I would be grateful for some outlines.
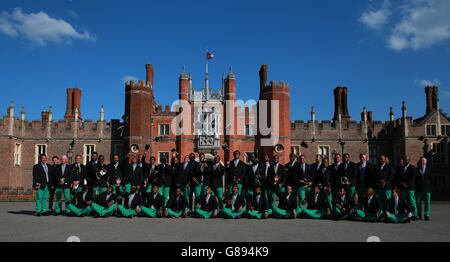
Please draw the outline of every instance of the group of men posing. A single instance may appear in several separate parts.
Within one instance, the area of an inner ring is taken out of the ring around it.
[[[408,157],[403,157],[396,166],[390,164],[389,159],[382,155],[377,165],[370,165],[365,154],[360,154],[358,163],[351,162],[349,154],[334,154],[334,164],[329,164],[328,158],[317,155],[314,164],[307,164],[304,154],[298,157],[291,153],[289,163],[282,165],[277,154],[271,160],[267,155],[261,163],[255,155],[250,155],[248,164],[241,160],[240,152],[236,150],[233,154],[234,158],[225,165],[217,154],[212,161],[207,160],[204,153],[200,153],[197,161],[194,153],[185,156],[182,163],[175,151],[170,160],[163,158],[158,165],[154,157],[150,157],[150,162],[146,162],[146,155],[129,154],[122,162],[118,155],[114,155],[110,164],[106,165],[104,156],[93,153],[91,161],[86,166],[82,164],[82,156],[76,155],[74,164],[70,164],[66,155],[52,158],[53,165],[47,164],[46,155],[39,156],[39,163],[33,167],[33,186],[36,191],[36,215],[94,216],[99,217],[115,216],[131,218],[135,216],[156,217],[187,217],[210,218],[221,217],[234,219],[244,217],[262,219],[270,217],[279,218],[325,218],[338,220],[343,219],[375,222],[379,221],[399,223],[422,219],[422,202],[424,202],[424,220],[430,220],[431,170],[425,157],[421,157],[416,166],[412,165]],[[61,210],[64,198],[65,210]]]

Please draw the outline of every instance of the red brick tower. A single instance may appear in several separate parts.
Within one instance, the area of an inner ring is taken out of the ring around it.
[[[236,79],[234,74],[231,68],[224,81],[224,99],[225,101],[223,117],[224,141],[228,146],[229,149],[224,151],[224,157],[225,161],[230,161],[233,157],[233,153],[235,150],[239,150],[237,141],[235,141],[238,136],[237,119],[236,96]]]
[[[78,114],[80,119],[81,117],[81,90],[78,88],[67,88],[67,100],[65,116],[64,115],[65,120],[73,120],[75,116],[75,111],[78,107]]]
[[[151,64],[146,64],[146,83],[142,80],[137,83],[130,81],[126,83],[125,94],[125,121],[124,138],[126,142],[126,146],[129,148],[131,144],[137,144],[142,153],[146,144],[150,144],[151,140],[151,119],[154,108],[153,76],[153,68]]]
[[[289,156],[291,147],[291,143],[290,139],[291,135],[290,110],[290,85],[282,81],[280,82],[271,81],[268,85],[267,79],[268,69],[268,65],[262,65],[259,72],[260,80],[260,103],[258,103],[258,129],[257,142],[260,159],[266,154],[271,157],[275,154],[279,154],[281,163],[287,163],[289,160]],[[266,119],[268,128],[278,129],[276,130],[272,130],[272,135],[269,136],[261,134],[260,123],[263,119]],[[261,115],[259,109],[262,101],[267,101],[267,115]],[[271,136],[273,140],[271,145],[264,145],[262,139],[266,139]],[[277,145],[281,145],[285,148],[283,152],[277,152],[274,147]],[[276,104],[271,105],[273,100],[278,104],[278,109],[276,108]]]
[[[189,109],[190,119],[180,118],[182,119],[179,128],[183,128],[186,125],[190,125],[191,131],[190,133],[181,133],[181,135],[177,136],[176,141],[176,149],[180,154],[181,161],[183,161],[184,156],[189,154],[194,151],[194,147],[193,122],[194,121],[193,116],[194,113],[192,104]],[[179,94],[180,106],[186,105],[191,102],[189,102],[190,82],[191,80],[185,71],[184,66],[182,72],[179,78]],[[182,107],[179,114],[186,114]]]

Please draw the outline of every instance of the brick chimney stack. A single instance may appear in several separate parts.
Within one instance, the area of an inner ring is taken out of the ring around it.
[[[334,93],[335,107],[333,121],[338,121],[339,115],[340,113],[341,115],[341,119],[344,120],[350,120],[350,117],[348,109],[348,88],[346,87],[337,87],[334,89]]]
[[[73,120],[75,116],[75,109],[78,108],[78,115],[81,119],[81,90],[78,88],[68,88],[67,91],[67,99],[65,117],[64,115],[65,120]]]

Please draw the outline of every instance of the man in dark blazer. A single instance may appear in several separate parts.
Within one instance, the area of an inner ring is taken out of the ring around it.
[[[237,185],[240,196],[242,193],[242,189],[245,177],[246,176],[247,166],[244,162],[240,160],[240,151],[237,150],[233,152],[234,159],[229,162],[227,168],[226,184],[227,186],[228,194],[232,194],[232,188],[236,185]]]
[[[224,183],[223,179],[225,174],[225,167],[223,163],[220,159],[220,156],[216,155],[214,158],[214,161],[212,165],[211,175],[210,180],[210,184],[212,188],[214,195],[217,196],[219,203],[219,209],[221,210],[223,207],[224,191],[223,186],[224,188]]]
[[[193,175],[193,163],[191,163],[189,159],[189,155],[185,155],[183,163],[175,163],[175,159],[174,162],[173,167],[174,175],[172,181],[172,190],[174,193],[177,187],[181,188],[183,194],[185,198],[189,201],[190,195],[190,180]]]
[[[93,191],[94,197],[96,197],[101,194],[107,191],[108,183],[110,181],[109,177],[109,173],[107,171],[107,166],[104,161],[105,161],[105,157],[101,154],[98,158],[97,164],[94,167],[95,172],[95,176],[93,179]]]
[[[286,174],[286,185],[288,185],[292,186],[294,193],[295,191],[296,193],[299,188],[299,172],[300,174],[299,165],[296,155],[292,153],[289,156],[289,162],[285,164]]]
[[[208,186],[205,192],[197,201],[194,216],[198,218],[202,218],[206,219],[211,218],[215,218],[217,215],[219,211],[218,198],[214,195],[210,186]]]
[[[262,186],[266,184],[265,179],[266,181],[265,169],[264,167],[259,161],[255,154],[251,154],[250,157],[251,163],[248,167],[246,179],[246,187],[247,195],[246,193],[247,201],[251,200],[255,192],[257,186],[263,187]]]
[[[379,163],[374,167],[374,189],[376,194],[380,200],[381,209],[384,211],[386,208],[386,204],[392,197],[392,182],[394,177],[394,173],[392,168],[387,162],[386,156],[381,155],[379,159]]]
[[[109,178],[109,184],[111,185],[115,184],[116,178],[119,177],[123,178],[123,168],[121,163],[120,162],[120,158],[118,154],[114,154],[112,158],[112,162],[108,165],[107,166],[107,170]]]
[[[60,215],[62,211],[63,213],[61,201],[62,196],[64,196],[65,208],[70,204],[71,198],[71,191],[70,189],[73,177],[73,169],[71,165],[69,165],[69,161],[66,155],[62,155],[61,158],[61,163],[55,170],[55,201],[55,210],[54,215]]]
[[[92,208],[91,206],[94,201],[94,198],[92,194],[89,190],[87,185],[82,187],[80,179],[79,181],[80,176],[74,176],[71,189],[72,199],[70,203],[67,207],[67,215],[81,217],[88,216],[91,214]]]
[[[278,193],[279,203],[277,207],[274,203],[273,206],[273,213],[276,218],[285,218],[289,219],[296,218],[297,216],[297,212],[299,211],[297,203],[298,200],[297,193],[293,192],[293,190],[291,186],[287,186],[285,192],[282,192]]]
[[[332,207],[332,215],[333,219],[337,220],[341,220],[341,219],[345,220],[350,219],[353,215],[355,211],[355,206],[354,199],[349,197],[349,196],[346,191],[347,191],[345,187],[342,187],[338,192],[333,198]]]
[[[173,168],[167,163],[167,159],[162,157],[160,165],[159,164],[156,168],[158,180],[157,178],[157,184],[159,188],[159,194],[163,196],[165,200],[164,204],[167,204],[169,198],[172,181],[173,173]]]
[[[348,189],[348,193],[350,197],[354,197],[355,196],[356,188],[356,183],[357,173],[356,164],[350,160],[350,156],[347,152],[343,156],[344,160],[342,164],[341,164],[338,169],[339,177],[339,181],[342,177],[346,177],[348,181],[348,185],[346,185]]]
[[[304,155],[301,155],[299,159],[298,170],[296,180],[300,182],[298,182],[298,192],[300,204],[303,205],[305,201],[310,195],[312,189],[313,179],[313,171],[310,166],[306,163],[306,159]]]
[[[200,198],[201,194],[202,196],[206,189],[206,188],[209,184],[210,175],[211,171],[211,164],[206,158],[205,154],[202,151],[199,155],[199,162],[194,162],[193,175],[191,181],[192,179],[192,187],[191,189],[195,195],[195,198]]]
[[[96,178],[96,169],[98,162],[98,154],[97,152],[93,152],[91,156],[91,159],[89,163],[87,163],[87,181],[89,188],[90,191],[93,192],[93,189]]]
[[[342,186],[340,180],[340,167],[342,164],[341,154],[337,153],[334,155],[333,164],[331,164],[329,168],[330,174],[330,178],[332,193],[335,194],[339,189]]]
[[[274,154],[273,158],[273,162],[271,166],[269,167],[268,172],[268,177],[267,179],[269,183],[267,195],[271,206],[275,204],[276,198],[277,195],[281,193],[285,192],[286,172],[285,167],[281,164],[279,162],[279,156]]]
[[[310,218],[317,219],[329,217],[331,216],[331,212],[330,207],[327,200],[325,196],[321,191],[321,187],[319,185],[315,185],[317,186],[314,186],[312,194],[307,198],[306,204],[306,208],[302,207],[300,207],[302,212],[298,211],[298,212],[301,217],[306,218]]]
[[[367,187],[374,187],[374,176],[373,171],[374,169],[372,165],[367,160],[367,155],[363,153],[359,155],[360,162],[356,164],[356,188],[358,195],[358,196],[361,200],[364,196]]]
[[[127,218],[131,218],[138,215],[141,211],[141,202],[142,200],[137,190],[138,190],[136,186],[132,186],[131,189],[130,193],[126,195],[124,199],[123,204],[119,204],[117,208],[120,215]]]
[[[50,181],[48,185],[49,191],[49,196],[48,211],[53,214],[54,210],[53,205],[54,207],[55,188],[55,178],[54,176],[56,167],[59,166],[60,162],[59,157],[57,156],[53,156],[52,159],[52,163],[51,168],[52,170],[50,178]]]
[[[246,204],[245,200],[239,192],[239,190],[238,185],[236,185],[232,187],[232,193],[226,196],[225,200],[224,201],[224,207],[221,211],[224,218],[237,219],[241,217],[246,211]]]
[[[316,174],[320,171],[320,167],[322,163],[322,160],[323,158],[321,154],[316,154],[315,161],[314,163],[310,165],[312,170],[313,176],[313,180],[315,180],[315,178]],[[329,156],[324,156],[327,157]]]
[[[140,191],[140,188],[143,182],[143,168],[138,165],[136,156],[131,157],[131,164],[127,164],[127,171],[124,184],[125,184],[125,191],[130,194],[132,186],[136,187],[137,191]]]
[[[368,222],[375,222],[379,219],[380,215],[380,206],[378,197],[375,194],[373,188],[368,187],[370,188],[367,188],[365,196],[362,200],[360,204],[359,208],[357,208],[355,215],[355,219],[358,220]]]
[[[171,218],[183,218],[187,216],[189,211],[188,206],[188,202],[187,200],[182,193],[181,188],[177,187],[175,191],[175,195],[171,196],[165,207],[164,214],[166,217]]]
[[[159,194],[159,189],[157,185],[154,185],[151,192],[147,194],[146,195],[143,199],[143,202],[141,208],[141,214],[152,218],[161,217],[163,216],[163,212],[165,200],[163,196]]]
[[[400,163],[396,174],[397,186],[400,190],[402,199],[407,199],[411,207],[412,216],[412,220],[417,220],[417,205],[415,197],[415,184],[417,169],[410,163],[410,159],[408,156],[404,156]]]
[[[107,192],[105,192],[98,196],[95,202],[91,204],[92,211],[94,212],[96,216],[101,217],[113,216],[115,213],[117,209],[117,205],[119,201],[118,196],[118,195],[114,193],[114,186],[110,184],[108,187]]]
[[[415,184],[415,194],[418,218],[421,219],[422,217],[422,200],[424,203],[424,218],[426,221],[430,220],[430,207],[432,183],[432,171],[430,165],[429,166],[426,157],[421,157],[419,161],[419,165],[417,167],[416,177]]]
[[[82,164],[82,156],[80,155],[76,155],[74,164],[72,166],[73,172],[72,170],[73,177],[74,175],[73,179],[78,179],[80,186],[83,186],[88,184],[86,183],[85,185],[85,181],[87,178],[87,168],[86,166]]]
[[[49,164],[47,164],[47,156],[43,154],[39,156],[39,160],[38,164],[34,165],[33,170],[33,187],[36,192],[36,216],[47,215],[47,211],[49,194],[49,187],[52,185],[53,169]]]
[[[393,197],[387,202],[387,206],[385,214],[386,219],[385,220],[386,222],[401,223],[410,222],[410,220],[412,216],[411,212],[411,208],[407,200],[400,197],[400,192],[396,187],[393,191]]]
[[[248,207],[247,214],[249,218],[264,219],[268,218],[272,213],[273,212],[271,207],[265,195],[264,193],[263,195],[262,189],[260,185],[255,186],[255,192],[251,199],[248,203]]]

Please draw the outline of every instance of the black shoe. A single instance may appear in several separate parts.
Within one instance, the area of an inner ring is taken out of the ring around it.
[[[425,216],[425,221],[430,221],[430,217],[429,216]]]
[[[36,216],[39,217],[41,216],[41,213],[36,213]]]
[[[54,212],[53,215],[54,216],[59,216],[61,214],[59,213]]]
[[[419,217],[416,219],[421,220],[422,220],[422,217],[421,216],[417,216]]]
[[[415,216],[413,216],[412,219],[412,221],[417,221],[417,217]]]

